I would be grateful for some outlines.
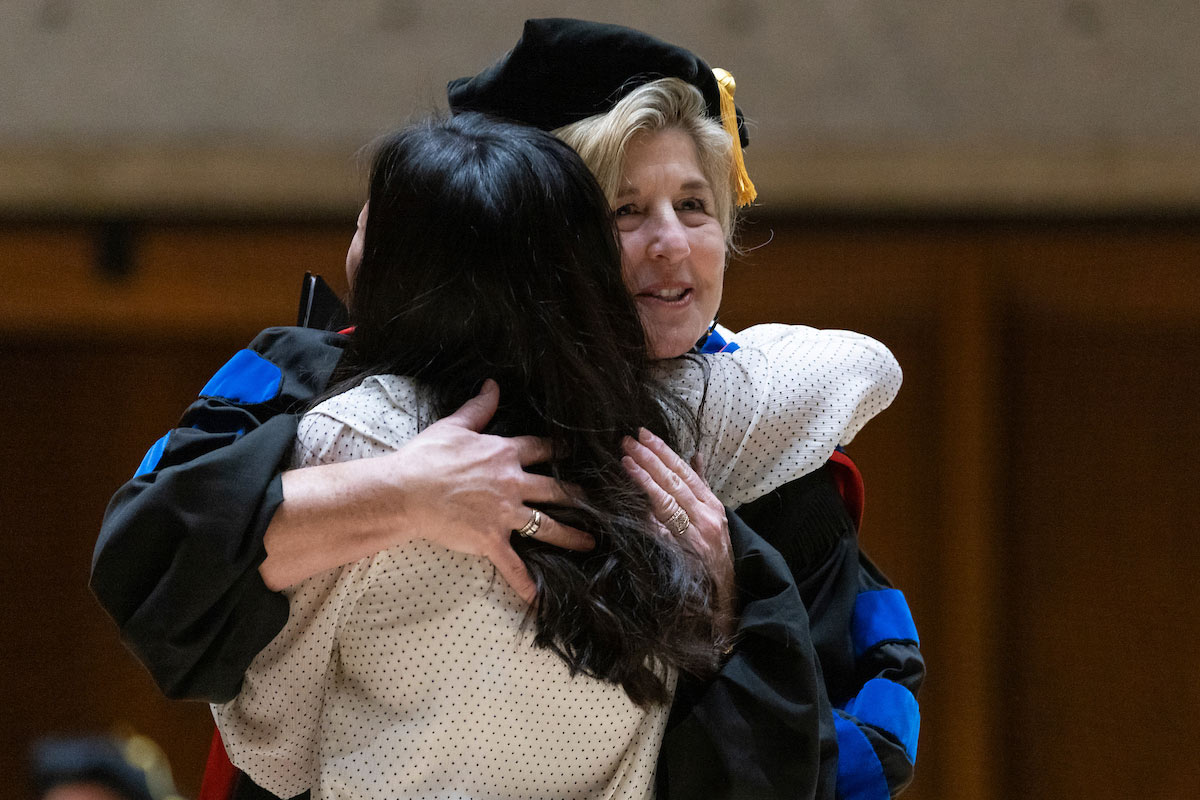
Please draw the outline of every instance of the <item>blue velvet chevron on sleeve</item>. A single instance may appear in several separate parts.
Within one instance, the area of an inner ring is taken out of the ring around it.
[[[265,555],[261,537],[282,497],[279,473],[286,467],[294,443],[297,411],[323,389],[344,348],[344,337],[328,332],[296,328],[276,328],[265,331],[218,370],[175,428],[152,445],[134,475],[114,496],[107,509],[93,557],[91,588],[120,628],[122,637],[169,697],[224,701],[235,695],[250,660],[275,636],[287,619],[287,599],[264,586],[257,569]]]
[[[902,592],[876,582],[873,570],[866,579],[867,586],[856,595],[851,622],[851,637],[858,673],[868,677],[855,694],[841,702],[835,711],[839,753],[837,797],[846,800],[885,800],[898,794],[910,782],[916,759],[920,724],[920,713],[915,691],[924,675],[924,662],[920,655],[918,633]]]

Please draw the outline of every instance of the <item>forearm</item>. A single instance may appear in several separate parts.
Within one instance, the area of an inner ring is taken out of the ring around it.
[[[265,559],[258,568],[264,582],[272,590],[279,590],[326,570],[368,557],[403,540],[409,527],[405,522],[406,499],[402,464],[388,460],[394,480],[386,480],[389,471],[379,459],[362,459],[306,467],[285,472],[282,477],[284,499],[277,509],[264,535]]]

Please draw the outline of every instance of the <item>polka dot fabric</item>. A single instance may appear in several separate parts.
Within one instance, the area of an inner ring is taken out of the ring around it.
[[[700,445],[707,479],[717,498],[732,508],[756,499],[825,463],[838,444],[848,444],[865,423],[892,403],[901,385],[901,369],[889,350],[874,339],[852,332],[773,324],[752,327],[736,334],[739,350],[704,356],[711,370],[706,388],[702,367],[692,359],[678,359],[659,363],[659,374],[695,409],[704,397],[701,419],[703,435]]]
[[[420,539],[302,582],[288,591],[292,608],[286,627],[252,663],[238,698],[212,710],[233,763],[274,794],[289,797],[311,788],[314,798],[649,798],[668,709],[638,709],[618,686],[570,674],[560,658],[532,646],[533,630],[523,626],[524,604],[483,558],[455,553]],[[899,369],[885,347],[855,334],[782,326],[763,326],[738,334],[739,351],[708,356],[712,370],[702,420],[707,435],[701,445],[711,464],[719,464],[719,494],[729,498],[765,492],[822,464],[838,441],[845,441],[892,399],[899,384]],[[430,421],[407,378],[379,375],[317,407],[300,421],[296,461],[304,465],[378,456],[398,449]],[[703,389],[700,367],[685,360],[662,365],[663,376],[696,404]]]

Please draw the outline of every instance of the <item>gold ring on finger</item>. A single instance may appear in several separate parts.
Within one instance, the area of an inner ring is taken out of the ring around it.
[[[530,520],[522,527],[516,531],[521,536],[527,538],[532,538],[536,534],[542,523],[542,515],[540,510],[534,509]]]
[[[673,532],[675,536],[682,536],[692,524],[689,516],[683,508],[679,508],[666,522],[667,527]]]

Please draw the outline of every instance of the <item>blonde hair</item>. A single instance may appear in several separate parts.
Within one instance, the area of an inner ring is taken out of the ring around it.
[[[714,192],[713,215],[722,226],[727,246],[731,247],[737,212],[736,196],[737,186],[733,169],[732,140],[719,121],[709,117],[701,91],[679,78],[664,78],[642,85],[623,98],[608,112],[590,117],[557,129],[553,133],[574,149],[593,173],[611,203],[617,198],[625,163],[625,150],[636,135],[675,129],[688,133],[695,145],[701,171]]]

